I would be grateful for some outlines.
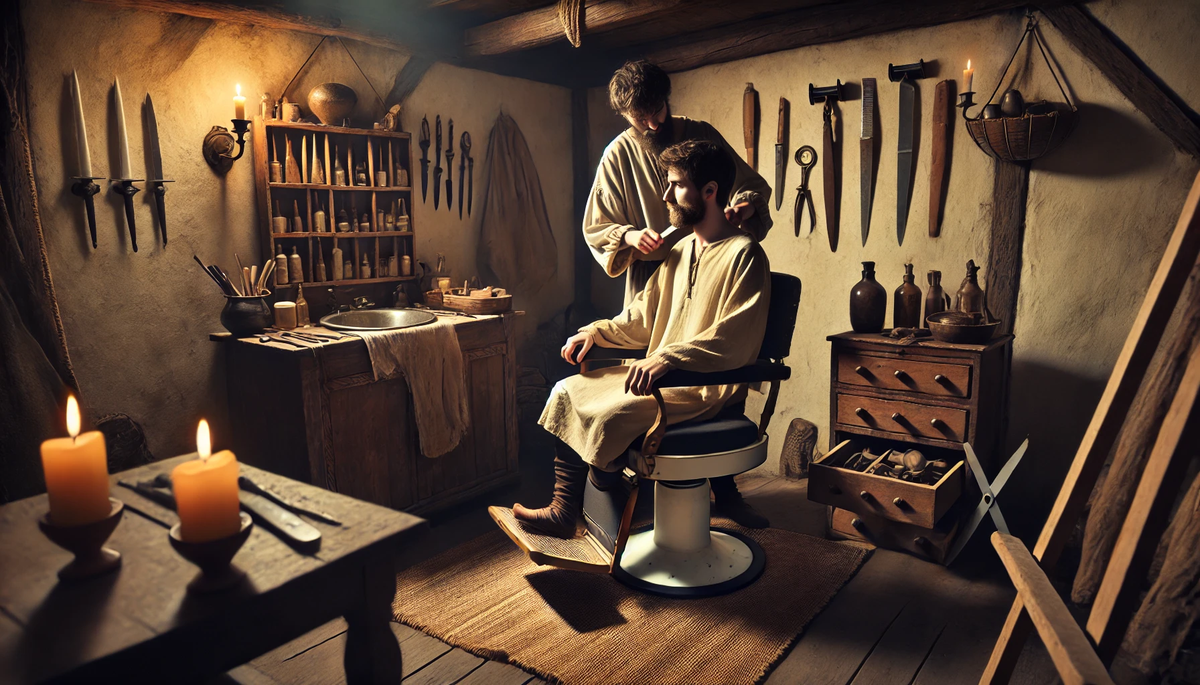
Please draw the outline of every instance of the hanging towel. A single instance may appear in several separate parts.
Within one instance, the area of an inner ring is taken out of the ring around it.
[[[558,255],[556,243],[551,228],[537,170],[527,144],[516,122],[502,112],[497,118],[490,135],[488,151],[488,179],[478,252],[480,272],[489,279],[494,276],[497,284],[518,295],[531,295],[556,276]]]
[[[364,339],[369,355],[375,380],[386,380],[403,376],[407,381],[412,397],[421,450],[426,457],[439,457],[451,451],[459,444],[469,425],[469,412],[461,348],[452,322],[440,320],[427,325],[384,331],[356,332]]]

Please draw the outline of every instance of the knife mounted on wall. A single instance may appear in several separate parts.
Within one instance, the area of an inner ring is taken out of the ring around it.
[[[925,64],[922,59],[917,62],[904,65],[888,65],[888,80],[899,83],[899,103],[897,136],[898,144],[897,189],[897,231],[898,243],[902,246],[905,235],[914,169],[914,153],[916,94],[915,81],[925,76]]]
[[[931,162],[929,220],[929,237],[939,237],[942,220],[948,171],[949,151],[953,129],[950,125],[952,106],[951,80],[943,80],[936,85],[932,121]]]
[[[860,185],[861,229],[862,245],[866,245],[871,217],[874,183],[874,161],[876,98],[876,78],[862,78],[862,117],[860,141]]]
[[[754,88],[752,83],[747,83],[743,98],[743,122],[744,142],[746,149],[746,161],[751,168],[757,171],[757,147],[758,95]]]
[[[834,86],[816,87],[810,83],[809,88],[809,96],[810,104],[824,103],[823,110],[822,156],[823,188],[827,229],[831,251],[836,252],[839,238],[839,222],[838,199],[840,195],[838,186],[836,142],[833,133],[835,117],[840,118],[836,103],[844,98],[843,85],[838,78]]]

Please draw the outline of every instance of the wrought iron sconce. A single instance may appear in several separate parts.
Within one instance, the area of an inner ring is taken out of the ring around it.
[[[206,134],[203,144],[203,153],[205,160],[216,173],[223,175],[229,171],[235,161],[241,158],[244,152],[245,138],[251,123],[249,119],[232,119],[233,127],[233,133],[221,126],[215,126]],[[231,154],[236,144],[237,154]],[[233,134],[237,134],[236,141]]]

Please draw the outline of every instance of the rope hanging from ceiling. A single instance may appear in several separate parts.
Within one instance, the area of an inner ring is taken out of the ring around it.
[[[556,6],[557,17],[562,25],[568,41],[576,48],[580,48],[583,30],[584,0],[559,0]]]

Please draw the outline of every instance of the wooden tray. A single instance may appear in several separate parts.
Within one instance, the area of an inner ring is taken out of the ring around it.
[[[463,294],[463,290],[459,288],[442,294],[442,307],[471,314],[498,314],[512,310],[512,296],[507,294],[485,298],[471,297]]]

